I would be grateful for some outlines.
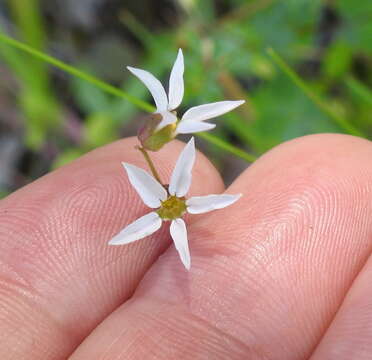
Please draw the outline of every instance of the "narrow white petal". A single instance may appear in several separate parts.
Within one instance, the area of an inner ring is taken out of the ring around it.
[[[144,70],[135,68],[128,66],[127,69],[134,75],[144,83],[152,95],[154,99],[157,108],[157,112],[161,112],[166,110],[168,106],[168,101],[166,93],[160,81],[153,75],[149,72]]]
[[[184,68],[184,61],[183,54],[181,49],[179,49],[177,57],[174,64],[170,75],[169,86],[169,90],[168,95],[169,101],[168,110],[174,110],[179,106],[182,101],[183,96],[184,92],[184,82],[183,78]]]
[[[245,102],[243,99],[239,101],[224,101],[207,104],[202,105],[190,108],[188,111],[187,110],[180,121],[202,121],[216,117],[226,113],[234,109],[239,106]]]
[[[176,132],[182,134],[186,134],[199,132],[206,131],[210,130],[216,127],[216,125],[211,123],[195,121],[181,121],[177,127]]]
[[[159,114],[162,116],[162,120],[161,121],[158,125],[156,129],[157,130],[159,130],[168,125],[171,124],[175,123],[177,121],[177,117],[172,113],[168,111],[165,111]]]
[[[156,212],[152,212],[148,214],[141,217],[126,227],[109,241],[109,245],[121,245],[130,243],[150,235],[156,231],[160,228],[162,224],[162,220]]]
[[[170,232],[176,248],[178,252],[182,262],[187,270],[190,270],[191,261],[189,249],[188,245],[187,232],[186,226],[184,221],[180,218],[172,221],[170,228]]]
[[[195,159],[195,149],[194,138],[192,137],[191,139],[182,151],[176,163],[174,170],[173,170],[168,190],[171,195],[176,195],[177,197],[181,197],[185,196],[189,189],[191,184],[192,176],[192,170]]]
[[[223,194],[221,195],[210,195],[197,197],[193,197],[187,200],[186,203],[187,207],[187,211],[192,214],[199,214],[207,212],[218,209],[224,208],[232,204],[238,200],[243,194],[232,195],[228,194]]]
[[[137,192],[145,204],[151,208],[156,208],[160,207],[162,201],[167,198],[167,193],[163,186],[160,183],[144,170],[133,165],[126,163],[122,163],[122,164],[127,172],[128,176],[130,182]]]

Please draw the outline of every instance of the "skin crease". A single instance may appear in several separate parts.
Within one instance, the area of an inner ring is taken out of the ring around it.
[[[227,189],[227,194],[244,193],[243,197],[231,207],[203,215],[192,215],[187,218],[192,263],[190,272],[185,271],[171,242],[166,226],[152,236],[129,245],[117,247],[107,246],[107,240],[128,223],[148,211],[130,186],[119,162],[125,161],[147,169],[139,153],[134,150],[135,139],[127,139],[100,149],[18,191],[0,202],[0,359],[97,359],[101,360],[142,359],[370,359],[372,355],[372,264],[369,258],[372,247],[372,170],[370,163],[372,148],[370,141],[344,135],[323,134],[304,137],[280,145],[263,156],[250,167]],[[191,196],[223,192],[223,186],[218,174],[206,159],[199,155],[194,169]],[[176,141],[153,156],[163,179],[168,179],[176,159],[183,145]]]

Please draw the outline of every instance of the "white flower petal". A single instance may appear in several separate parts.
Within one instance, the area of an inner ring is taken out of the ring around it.
[[[170,124],[172,124],[176,122],[177,121],[177,117],[172,113],[168,111],[165,111],[159,114],[162,116],[162,120],[161,121],[158,125],[156,129],[157,130],[159,130]]]
[[[178,133],[182,134],[186,134],[200,132],[210,130],[216,127],[216,125],[211,123],[195,121],[181,121],[178,125],[176,131]]]
[[[192,170],[195,159],[195,149],[194,138],[192,137],[191,139],[182,151],[177,161],[174,169],[172,173],[168,191],[172,195],[176,195],[177,197],[181,197],[185,196],[189,189],[191,184],[192,176]]]
[[[191,261],[189,249],[188,245],[187,232],[186,226],[184,221],[180,218],[172,221],[170,228],[170,232],[176,248],[178,252],[182,262],[187,270],[190,270]]]
[[[187,200],[186,203],[187,207],[187,211],[192,214],[199,214],[207,212],[218,209],[224,208],[232,204],[238,200],[243,194],[232,195],[228,194],[223,194],[221,195],[210,195],[197,197],[193,197]]]
[[[181,49],[179,49],[177,57],[174,64],[170,75],[168,96],[169,100],[168,109],[173,110],[179,106],[182,101],[183,96],[184,92],[184,82],[183,78],[184,68],[184,61],[183,54]]]
[[[239,101],[224,101],[207,104],[202,105],[190,108],[188,111],[187,110],[180,121],[202,121],[216,117],[230,111],[239,106],[245,102],[243,99]]]
[[[152,212],[148,214],[141,217],[130,224],[126,227],[109,241],[109,245],[121,245],[130,243],[150,235],[156,231],[160,228],[162,224],[162,220],[156,212]]]
[[[167,197],[167,193],[163,186],[160,183],[144,170],[133,165],[126,163],[122,163],[122,164],[127,172],[128,176],[130,182],[137,192],[145,204],[151,208],[156,208],[160,207],[162,201],[164,201]]]
[[[168,101],[166,93],[160,81],[153,75],[149,72],[144,70],[135,68],[128,66],[127,69],[144,83],[152,95],[154,99],[157,108],[157,112],[161,112],[166,110],[168,106]]]

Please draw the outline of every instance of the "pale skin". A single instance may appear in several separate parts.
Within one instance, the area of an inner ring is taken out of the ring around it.
[[[123,246],[108,246],[107,241],[128,223],[149,211],[129,183],[121,165],[122,161],[147,168],[140,152],[134,148],[137,142],[134,138],[123,140],[99,149],[21,189],[0,202],[0,359],[5,360],[71,359],[75,360],[168,359],[261,359],[362,360],[372,358],[372,234],[372,145],[369,141],[342,135],[315,135],[297,139],[279,146],[266,154],[239,176],[229,188],[228,193],[243,193],[243,197],[231,207],[203,215],[187,217],[191,258],[191,272],[185,270],[174,248],[166,226],[148,238]],[[224,192],[224,186],[217,172],[206,158],[199,154],[194,169],[190,196]],[[183,143],[174,141],[152,156],[162,179],[168,180]]]

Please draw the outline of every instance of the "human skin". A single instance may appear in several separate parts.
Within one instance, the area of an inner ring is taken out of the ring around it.
[[[130,184],[120,163],[124,161],[147,169],[140,153],[134,149],[135,138],[126,139],[99,149],[21,189],[0,202],[0,360],[43,360],[68,358],[72,360],[193,359],[315,360],[372,359],[372,261],[370,257],[372,246],[372,146],[369,141],[345,135],[324,134],[299,138],[283,144],[265,154],[237,178],[226,191],[231,194],[243,192],[243,197],[230,207],[203,215],[189,215],[187,219],[191,257],[191,272],[185,270],[173,245],[166,224],[154,235],[125,246],[107,246],[109,239],[126,225],[148,211]],[[205,157],[198,153],[190,196],[224,192],[224,186],[217,172]],[[183,144],[176,140],[152,156],[162,178],[167,181]]]

